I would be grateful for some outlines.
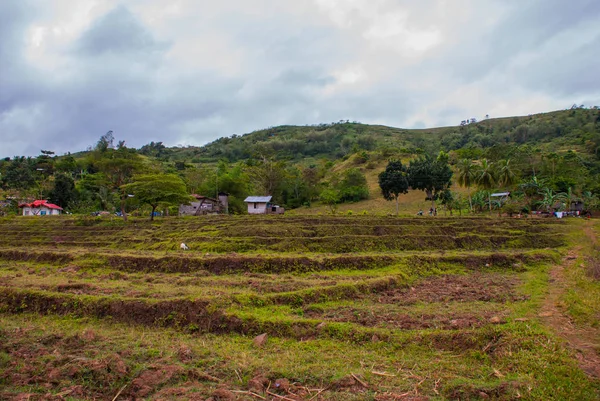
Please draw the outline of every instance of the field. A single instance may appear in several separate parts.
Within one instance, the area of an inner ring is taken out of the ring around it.
[[[8,218],[0,221],[0,400],[30,400],[353,400],[530,399],[597,400],[600,396],[598,377],[600,279],[596,221],[492,218],[402,218],[351,215],[342,217],[325,216],[168,218],[156,221],[74,217],[48,218]],[[192,249],[181,251],[179,243],[184,242]]]

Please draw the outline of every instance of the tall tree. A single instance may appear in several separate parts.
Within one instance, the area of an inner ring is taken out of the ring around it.
[[[497,180],[496,176],[496,172],[494,163],[490,162],[486,159],[482,159],[477,173],[477,177],[476,182],[479,187],[488,191],[488,204],[490,213],[491,213],[492,207],[491,199],[489,191],[496,185]]]
[[[56,175],[54,181],[54,186],[51,192],[49,197],[52,202],[64,208],[77,199],[77,193],[73,179],[69,176],[63,173]]]
[[[138,172],[142,167],[142,163],[140,158],[135,151],[123,147],[117,150],[107,149],[103,154],[103,156],[96,164],[106,181],[107,187],[119,194],[120,204],[120,209],[125,222],[127,218],[125,207],[128,193],[124,190],[124,185],[130,183],[134,174]]]
[[[153,220],[155,210],[160,204],[175,205],[189,202],[191,198],[187,193],[186,186],[182,179],[176,175],[166,174],[151,174],[135,177],[134,182],[122,186],[124,193],[132,193],[140,203],[147,204],[151,206],[150,220]]]
[[[458,169],[457,181],[460,186],[468,189],[472,186],[476,184],[477,167],[472,160],[466,159],[461,159],[457,165]],[[469,206],[472,213],[473,209],[470,190],[468,196],[469,202]]]
[[[497,181],[500,186],[505,187],[509,187],[513,185],[517,182],[517,177],[510,163],[511,162],[512,161],[509,159],[498,161],[497,177]]]
[[[426,199],[432,201],[432,208],[435,208],[435,200],[438,198],[439,194],[450,186],[453,173],[448,163],[448,155],[441,151],[436,159],[428,155],[420,157],[410,161],[407,171],[409,184],[413,189],[425,191],[426,195]]]
[[[408,193],[409,186],[407,168],[398,160],[393,160],[388,163],[385,170],[379,174],[378,179],[380,188],[385,199],[389,201],[394,200],[396,201],[396,215],[399,215],[399,195]]]
[[[286,167],[286,163],[282,161],[277,161],[264,157],[253,166],[249,167],[248,174],[250,181],[253,185],[254,189],[261,195],[270,195],[277,197],[281,186],[284,180],[284,172]]]
[[[3,179],[3,183],[7,188],[20,189],[28,189],[32,187],[36,184],[36,179],[34,174],[35,170],[34,162],[31,158],[19,157],[15,157],[13,160],[8,162]]]

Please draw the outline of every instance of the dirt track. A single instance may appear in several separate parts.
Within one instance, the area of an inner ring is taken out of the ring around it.
[[[560,305],[560,300],[568,287],[564,273],[566,269],[573,268],[581,250],[581,246],[572,250],[563,260],[562,264],[554,266],[550,272],[549,292],[539,315],[544,323],[551,328],[553,332],[565,340],[567,344],[574,352],[580,366],[587,374],[600,380],[600,330],[589,326],[584,328],[576,327]],[[589,224],[583,230],[591,240],[593,244],[597,244],[597,239]]]

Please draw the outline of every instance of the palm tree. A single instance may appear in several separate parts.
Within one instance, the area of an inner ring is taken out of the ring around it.
[[[557,162],[560,158],[558,154],[554,152],[552,152],[546,155],[545,154],[545,158],[550,161],[551,165],[552,174],[552,178],[553,180],[555,176],[555,172],[556,164]]]
[[[477,173],[476,178],[477,185],[483,189],[490,191],[495,186],[497,181],[495,168],[494,163],[490,162],[486,159],[482,159]],[[488,202],[490,213],[491,211],[491,201],[490,194],[488,191]]]
[[[499,162],[497,173],[497,178],[498,184],[504,187],[509,187],[515,184],[517,180],[516,174],[514,172],[510,164],[510,159],[506,159],[508,160],[503,160]]]
[[[476,183],[477,166],[471,160],[467,159],[463,159],[459,161],[458,166],[458,172],[457,181],[460,186],[465,188],[469,188]],[[469,205],[472,213],[473,209],[470,190],[468,195],[469,201]]]

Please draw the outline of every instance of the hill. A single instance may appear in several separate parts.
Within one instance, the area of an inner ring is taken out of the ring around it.
[[[466,200],[473,190],[459,188],[458,181],[461,160],[468,160],[478,172],[484,160],[498,175],[502,166],[509,169],[510,183],[498,179],[484,188],[474,180],[468,187],[486,190],[518,190],[527,184],[530,193],[520,192],[528,200],[514,207],[531,211],[541,206],[543,189],[549,189],[546,208],[557,194],[571,194],[571,199],[600,197],[600,109],[573,108],[565,110],[526,116],[464,121],[457,126],[415,130],[345,121],[311,126],[280,126],[220,139],[201,147],[167,148],[160,142],[152,142],[136,150],[114,145],[112,133],[103,136],[92,150],[64,156],[56,156],[47,151],[36,158],[14,158],[0,161],[1,198],[29,199],[45,197],[73,212],[85,212],[117,208],[122,185],[143,172],[179,175],[190,193],[214,194],[221,190],[231,194],[231,212],[244,213],[243,199],[250,194],[271,194],[275,201],[289,210],[304,206],[300,213],[326,213],[329,207],[313,208],[323,196],[333,191],[346,206],[340,208],[346,210],[388,213],[393,209],[380,194],[377,177],[391,159],[401,160],[405,164],[425,154],[434,157],[441,151],[448,153],[448,161],[454,172],[451,188],[457,201],[456,209],[472,208]],[[402,212],[412,214],[425,206],[423,192],[412,192],[407,196],[402,196]],[[121,163],[113,158],[129,159],[132,169],[122,182],[111,180],[110,165],[117,166]],[[129,211],[144,207],[135,199],[121,200]],[[69,196],[60,196],[55,189],[60,175],[62,188],[71,188]],[[485,209],[488,198],[484,193],[477,197],[479,210]]]
[[[440,151],[460,151],[480,156],[488,149],[512,145],[522,145],[539,146],[545,149],[561,150],[576,149],[582,152],[597,155],[600,144],[600,110],[579,108],[525,116],[488,119],[456,126],[425,129],[406,129],[344,121],[336,123],[307,126],[283,126],[273,127],[238,136],[225,137],[201,147],[171,148],[166,150],[169,159],[202,162],[214,162],[223,159],[234,162],[262,155],[271,155],[280,159],[300,160],[310,158],[338,159],[360,150],[368,151],[379,150],[388,153],[436,153]]]

